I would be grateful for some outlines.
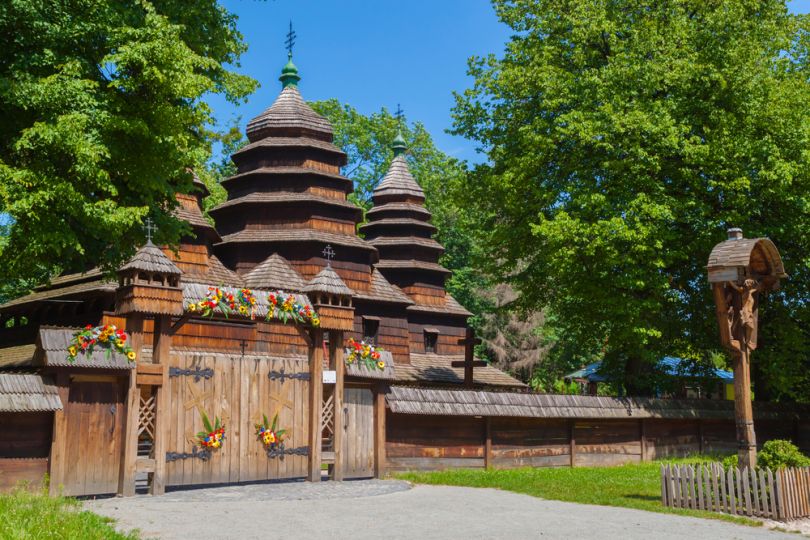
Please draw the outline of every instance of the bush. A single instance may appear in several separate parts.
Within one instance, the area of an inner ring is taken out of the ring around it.
[[[810,458],[801,453],[797,447],[789,441],[785,440],[769,440],[763,446],[758,455],[757,463],[760,468],[769,468],[773,470],[788,467],[806,467],[810,466]]]
[[[738,467],[739,459],[737,454],[733,454],[724,458],[722,462],[724,469],[734,468]]]

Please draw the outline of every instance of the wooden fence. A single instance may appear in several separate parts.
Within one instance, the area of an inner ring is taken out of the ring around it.
[[[755,470],[731,468],[725,469],[717,463],[706,465],[661,465],[662,502],[665,506],[718,512],[783,520],[795,519],[810,516],[810,467],[777,470],[761,469]]]

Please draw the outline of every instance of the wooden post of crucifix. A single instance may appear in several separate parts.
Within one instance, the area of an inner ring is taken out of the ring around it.
[[[728,229],[728,239],[716,245],[712,251],[707,265],[709,281],[712,285],[721,342],[731,354],[733,361],[735,396],[735,414],[737,431],[739,466],[751,469],[756,466],[756,440],[754,426],[750,373],[751,352],[757,348],[758,308],[760,295],[778,288],[780,278],[786,277],[780,255],[774,244],[767,238],[744,239],[741,228]]]
[[[488,364],[484,361],[476,361],[474,358],[474,349],[475,345],[480,344],[481,340],[475,337],[473,328],[466,328],[466,337],[458,340],[458,345],[465,345],[465,357],[464,361],[454,361],[450,364],[454,367],[464,367],[464,386],[468,388],[473,387],[474,379],[474,367],[483,367]]]

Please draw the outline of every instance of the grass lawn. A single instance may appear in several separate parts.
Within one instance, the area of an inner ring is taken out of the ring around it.
[[[82,510],[80,502],[72,498],[60,497],[49,497],[43,492],[31,492],[18,490],[7,494],[0,494],[0,539],[5,540],[73,539],[104,540],[134,540],[139,538],[138,533],[121,534],[115,530],[110,519]]]
[[[397,478],[423,484],[496,488],[543,498],[578,503],[631,508],[650,511],[724,520],[747,525],[760,526],[761,522],[746,518],[709,512],[665,507],[661,504],[660,461],[614,467],[528,468],[501,470],[452,470],[433,472],[414,472],[397,474]],[[694,463],[708,460],[693,458],[685,460]]]

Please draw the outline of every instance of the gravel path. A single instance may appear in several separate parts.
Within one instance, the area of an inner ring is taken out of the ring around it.
[[[428,539],[513,539],[533,538],[554,539],[660,539],[709,538],[713,540],[734,539],[796,539],[800,537],[759,528],[741,526],[715,520],[692,518],[633,510],[550,501],[498,490],[439,486],[410,486],[404,481],[371,481],[269,484],[175,491],[159,497],[141,496],[128,499],[102,499],[85,502],[86,509],[118,519],[121,529],[139,528],[146,538],[176,539],[223,538],[255,539],[274,537],[348,539],[356,540],[413,538]]]

